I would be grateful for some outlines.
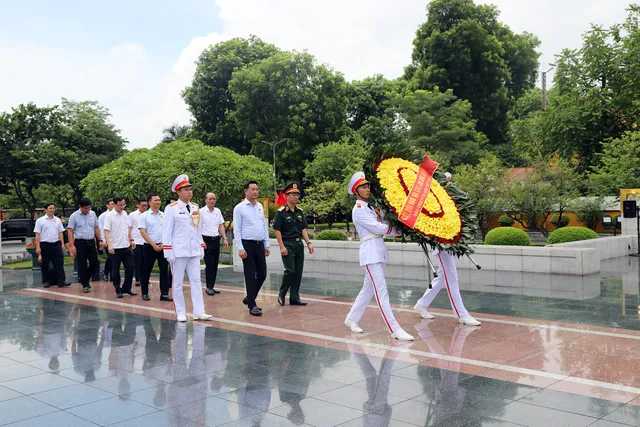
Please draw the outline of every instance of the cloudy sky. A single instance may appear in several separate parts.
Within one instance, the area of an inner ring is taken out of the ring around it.
[[[74,0],[55,2],[48,0],[26,0],[22,2],[1,1],[0,27],[0,112],[30,101],[40,105],[54,105],[63,97],[78,100],[97,100],[112,111],[112,121],[129,141],[129,148],[154,146],[161,138],[162,129],[173,123],[188,124],[190,116],[180,96],[181,90],[190,83],[199,53],[209,45],[234,37],[256,35],[286,50],[307,50],[353,81],[379,72],[390,78],[399,76],[410,60],[413,37],[418,26],[425,21],[427,0],[248,0],[115,0],[99,3]],[[492,0],[501,12],[501,20],[517,32],[529,31],[541,39],[541,61],[545,69],[562,48],[578,48],[581,43],[581,35],[593,23],[606,26],[624,20],[629,0]]]

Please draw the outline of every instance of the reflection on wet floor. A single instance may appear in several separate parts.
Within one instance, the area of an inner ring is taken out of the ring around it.
[[[38,272],[0,270],[0,425],[41,426],[81,426],[104,425],[131,426],[336,426],[596,426],[637,425],[640,421],[640,337],[638,259],[606,260],[598,277],[511,274],[464,271],[460,274],[465,304],[471,312],[493,319],[479,328],[461,326],[446,315],[450,308],[445,294],[438,296],[433,306],[443,309],[433,321],[413,321],[414,316],[398,306],[400,320],[414,323],[416,343],[398,345],[387,338],[374,310],[362,319],[369,332],[361,339],[354,339],[338,326],[349,307],[328,303],[352,300],[360,289],[361,269],[332,264],[330,273],[320,273],[311,265],[302,285],[305,296],[313,301],[305,311],[276,313],[275,298],[264,295],[265,318],[259,321],[283,328],[298,328],[325,337],[326,344],[294,335],[265,336],[246,328],[222,328],[220,323],[176,323],[170,316],[125,312],[112,305],[92,305],[82,300],[64,299],[73,289],[52,300],[49,294],[23,294],[9,291],[35,287],[39,282]],[[206,300],[219,318],[247,322],[238,314],[241,274],[228,267],[219,272],[222,294]],[[427,277],[395,271],[389,278],[391,302],[410,307],[423,292]],[[567,377],[596,379],[612,386],[606,390],[565,381]],[[274,293],[281,279],[280,272],[272,272],[263,292]],[[507,363],[519,372],[471,364],[469,361]],[[97,300],[110,298],[108,283],[103,285],[104,294],[90,294]],[[123,304],[139,304],[139,300],[127,299]],[[545,328],[561,324],[565,329]]]

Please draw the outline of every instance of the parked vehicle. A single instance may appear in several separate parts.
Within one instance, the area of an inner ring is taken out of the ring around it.
[[[28,237],[34,237],[34,230],[33,232],[34,225],[30,219],[12,219],[1,222],[0,226],[2,241],[11,240],[20,240],[24,242]]]

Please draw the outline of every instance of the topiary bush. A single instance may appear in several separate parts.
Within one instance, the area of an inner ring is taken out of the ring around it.
[[[530,238],[526,232],[518,228],[506,227],[498,227],[488,232],[485,238],[484,244],[489,245],[521,246],[530,246],[531,242]]]
[[[570,222],[570,218],[565,215],[561,217],[558,216],[560,215],[554,215],[551,219],[551,224],[558,228],[566,227],[569,223]]]
[[[557,229],[550,234],[547,241],[548,244],[554,244],[571,242],[576,241],[587,240],[594,239],[599,237],[597,233],[586,227],[570,226]]]
[[[345,232],[338,230],[324,230],[317,234],[315,240],[324,240],[345,241],[349,240]]]
[[[515,222],[515,220],[507,215],[501,215],[498,219],[498,221],[497,221],[499,225],[504,227],[508,227],[512,226]]]

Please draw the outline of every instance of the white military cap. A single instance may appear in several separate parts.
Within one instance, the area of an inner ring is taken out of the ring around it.
[[[348,191],[348,194],[353,195],[358,187],[364,184],[368,183],[370,182],[366,180],[364,172],[361,171],[359,172],[354,173],[350,180],[347,191]]]
[[[182,174],[177,177],[174,181],[172,187],[172,192],[176,192],[180,189],[184,187],[187,187],[193,185],[189,182],[189,178],[186,174]]]
[[[445,172],[444,177],[445,175],[445,179],[450,180],[452,179],[452,174],[449,172]]]

